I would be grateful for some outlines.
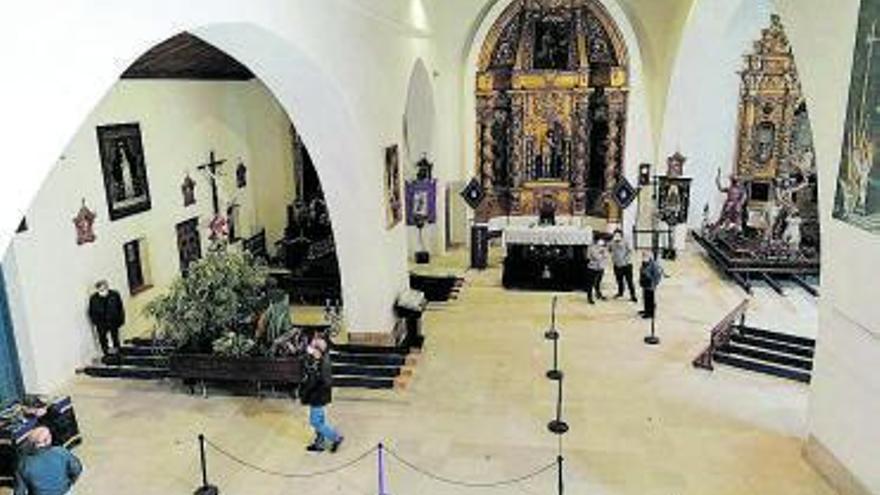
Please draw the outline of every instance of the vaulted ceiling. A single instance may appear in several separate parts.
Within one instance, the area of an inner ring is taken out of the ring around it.
[[[138,58],[122,75],[122,79],[179,79],[202,80],[248,80],[254,78],[254,74],[246,67],[230,56],[206,42],[188,33],[183,32],[157,45]]]

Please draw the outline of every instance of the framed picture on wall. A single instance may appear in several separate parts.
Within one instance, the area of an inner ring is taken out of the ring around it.
[[[658,199],[658,209],[660,218],[669,225],[674,225],[686,223],[688,217],[690,189],[691,178],[659,176]]]
[[[406,225],[417,225],[417,218],[421,218],[423,223],[432,224],[436,222],[436,179],[408,181],[406,185]]]
[[[402,219],[402,209],[401,186],[399,158],[399,151],[397,144],[385,148],[385,168],[384,173],[385,193],[386,227],[390,229],[397,225]]]
[[[151,201],[140,128],[138,123],[124,123],[97,127],[97,136],[106,197],[111,221],[149,210],[151,206]]]

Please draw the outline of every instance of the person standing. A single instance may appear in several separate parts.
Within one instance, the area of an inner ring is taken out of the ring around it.
[[[622,231],[618,229],[614,232],[610,248],[614,273],[618,289],[615,299],[624,296],[624,284],[626,284],[630,294],[630,300],[637,303],[633,279],[633,268],[631,259],[632,253],[632,249],[624,239]]]
[[[47,427],[37,427],[29,433],[22,447],[21,455],[15,477],[14,495],[70,495],[72,487],[81,474],[82,470],[81,462],[65,448],[60,446],[52,446],[52,435]]]
[[[593,291],[598,299],[605,300],[605,296],[601,293],[601,282],[604,275],[604,270],[607,263],[608,253],[605,245],[605,241],[600,239],[588,247],[587,252],[587,273],[586,290],[589,303],[594,305]]]
[[[321,452],[327,449],[327,442],[331,452],[336,452],[345,438],[327,423],[325,409],[332,399],[332,364],[329,356],[328,343],[319,332],[315,332],[307,346],[304,367],[305,375],[299,391],[302,404],[309,406],[309,422],[316,435],[312,443],[305,448],[310,452]]]
[[[107,280],[100,280],[95,284],[96,292],[89,298],[88,311],[89,319],[96,329],[103,354],[107,356],[110,350],[108,343],[108,334],[115,350],[118,354],[120,348],[119,335],[119,329],[125,322],[125,313],[121,298],[118,292],[109,288]]]
[[[638,313],[644,318],[653,318],[656,310],[656,304],[655,293],[658,286],[664,275],[662,268],[656,260],[651,251],[644,251],[642,263],[640,270],[640,285],[642,289],[644,305],[644,309]]]

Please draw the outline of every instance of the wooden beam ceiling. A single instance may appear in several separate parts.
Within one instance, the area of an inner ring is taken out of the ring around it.
[[[122,74],[121,79],[175,79],[198,80],[249,80],[255,77],[248,68],[221,50],[189,33],[184,32],[157,45],[142,55]]]

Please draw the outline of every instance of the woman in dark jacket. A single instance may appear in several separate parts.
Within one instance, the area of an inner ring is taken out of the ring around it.
[[[329,448],[330,452],[336,452],[344,438],[326,422],[325,406],[332,402],[332,366],[329,355],[327,341],[317,332],[307,346],[304,367],[305,375],[300,387],[299,393],[302,404],[309,406],[309,421],[316,434],[315,440],[305,448],[311,452],[320,452],[326,450],[326,445],[329,441]]]

